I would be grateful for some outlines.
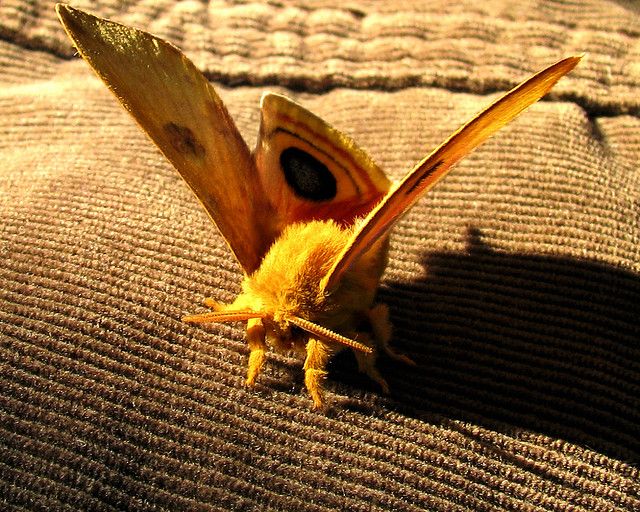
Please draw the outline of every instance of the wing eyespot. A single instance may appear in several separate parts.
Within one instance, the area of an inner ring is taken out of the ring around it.
[[[326,201],[335,198],[337,191],[337,181],[326,165],[302,149],[295,147],[288,147],[281,152],[280,157],[280,164],[287,183],[298,197],[312,201]]]

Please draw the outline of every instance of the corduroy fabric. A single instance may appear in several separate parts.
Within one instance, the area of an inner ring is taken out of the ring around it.
[[[639,13],[631,2],[505,2],[325,2],[93,2],[92,12],[153,31],[177,43],[214,82],[250,146],[256,139],[260,93],[267,89],[288,94],[357,140],[395,180],[458,126],[508,87],[563,56],[586,51],[589,55],[552,93],[475,152],[402,220],[393,233],[389,267],[380,290],[380,300],[391,306],[395,346],[419,364],[411,369],[382,358],[379,364],[393,391],[389,397],[357,372],[354,358],[346,353],[332,362],[328,388],[333,406],[326,414],[313,412],[302,382],[301,360],[272,353],[255,391],[243,388],[247,351],[240,325],[189,326],[179,320],[184,313],[196,311],[205,295],[229,302],[239,290],[240,272],[226,245],[179,177],[71,48],[48,2],[12,1],[0,3],[0,431],[0,508],[8,510],[417,510],[632,511],[640,509],[640,361],[638,311],[640,300],[640,224]]]

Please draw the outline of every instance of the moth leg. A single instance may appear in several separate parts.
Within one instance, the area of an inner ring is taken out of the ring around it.
[[[375,365],[377,357],[376,350],[372,353],[366,353],[359,351],[354,351],[358,366],[359,371],[365,374],[380,386],[384,394],[389,394],[389,387],[386,381],[379,372]],[[367,337],[368,339],[368,335],[360,333],[357,337],[359,342],[363,342],[362,338]],[[370,344],[365,342],[368,346]]]
[[[246,385],[253,387],[257,377],[264,363],[266,356],[265,328],[260,318],[255,318],[247,320],[247,328],[246,335],[250,351],[247,376]]]
[[[203,302],[205,306],[215,311],[219,310],[220,306],[220,305],[217,301],[210,297],[206,297]]]
[[[415,362],[407,356],[394,351],[389,344],[392,333],[392,325],[389,319],[389,311],[386,304],[377,304],[369,310],[367,314],[370,322],[375,340],[386,354],[393,359],[404,363],[411,366],[416,366]]]
[[[314,409],[321,409],[324,404],[323,382],[327,374],[326,367],[331,357],[337,350],[324,342],[314,338],[309,338],[306,347],[307,354],[304,365],[305,375],[305,385],[314,403]]]

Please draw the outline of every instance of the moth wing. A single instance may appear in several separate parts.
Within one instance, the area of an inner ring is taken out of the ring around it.
[[[181,51],[171,44],[148,33],[96,17],[59,3],[56,7],[61,22],[79,52],[175,167],[199,199],[217,226],[245,271],[250,274],[256,269],[275,236],[271,223],[271,209],[260,186],[252,155],[218,95],[203,75]]]
[[[268,93],[262,96],[260,133],[254,156],[263,186],[277,211],[281,227],[296,222],[332,219],[344,225],[352,225],[356,217],[365,216],[384,196],[389,190],[391,183],[382,171],[364,151],[359,148],[353,140],[292,100],[282,95]]]
[[[344,273],[375,241],[386,234],[397,220],[424,194],[446,175],[453,165],[527,108],[549,92],[559,79],[574,68],[580,60],[581,56],[564,59],[539,72],[507,93],[456,131],[450,138],[423,160],[400,182],[393,186],[391,190],[360,224],[328,273],[323,280],[323,289],[330,290],[337,284]]]

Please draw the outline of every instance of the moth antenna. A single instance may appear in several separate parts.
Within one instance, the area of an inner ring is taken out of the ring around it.
[[[248,320],[254,318],[264,318],[263,314],[258,312],[247,310],[232,310],[230,311],[215,311],[201,314],[183,316],[181,320],[185,322],[198,323],[231,322]]]
[[[295,316],[293,317],[287,318],[288,321],[308,332],[322,338],[342,344],[356,350],[369,354],[373,353],[373,349],[363,344],[339,334],[326,328],[316,324],[308,320]]]

